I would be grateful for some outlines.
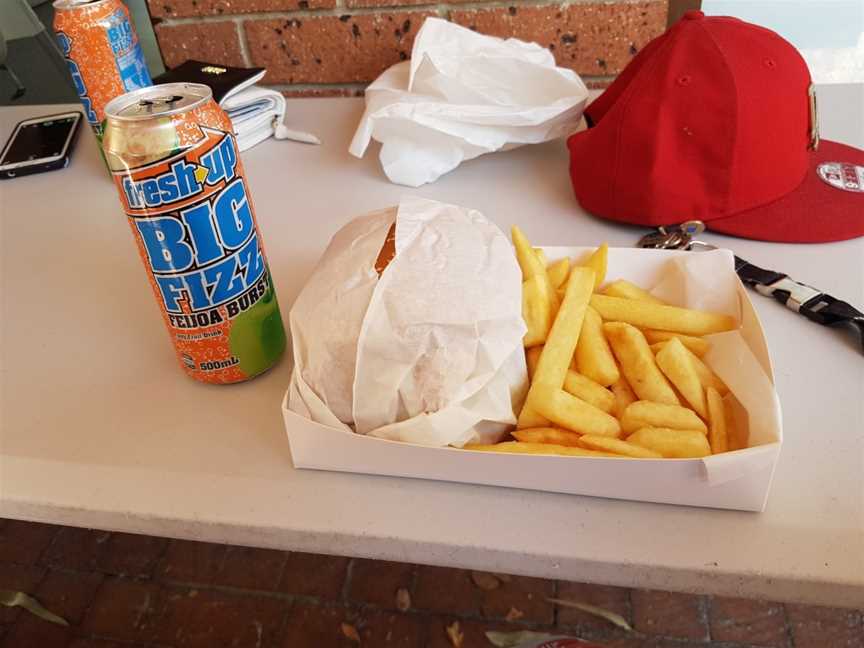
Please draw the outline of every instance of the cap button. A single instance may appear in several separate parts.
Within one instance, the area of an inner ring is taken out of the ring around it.
[[[683,14],[683,19],[690,20],[696,20],[704,18],[704,13],[699,10],[688,10]]]

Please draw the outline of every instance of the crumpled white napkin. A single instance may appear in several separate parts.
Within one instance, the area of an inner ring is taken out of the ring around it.
[[[482,154],[555,139],[576,131],[588,96],[588,89],[574,71],[556,66],[552,53],[537,44],[482,35],[442,19],[427,18],[414,41],[411,60],[392,66],[366,89],[366,109],[349,148],[351,155],[362,158],[372,138],[382,143],[380,158],[385,173],[392,182],[415,187],[435,180],[461,163]]]

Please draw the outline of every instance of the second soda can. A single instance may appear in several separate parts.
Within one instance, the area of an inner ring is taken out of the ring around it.
[[[183,369],[194,379],[210,383],[230,383],[245,380],[267,370],[280,358],[286,345],[285,332],[231,124],[224,112],[217,106],[207,85],[177,83],[155,86],[121,96],[108,104],[103,148],[151,284]]]
[[[146,62],[127,8],[118,0],[56,0],[53,4],[55,10],[54,27],[57,41],[65,59],[85,114],[98,138],[101,139],[105,108],[109,101],[127,92],[152,85]]]

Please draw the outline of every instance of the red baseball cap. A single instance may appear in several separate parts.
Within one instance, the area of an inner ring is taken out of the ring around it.
[[[731,17],[707,17],[700,11],[689,11],[666,32],[649,43],[585,111],[590,128],[569,137],[571,179],[577,199],[585,210],[606,218],[646,226],[668,225],[701,219],[710,230],[748,238],[787,242],[824,242],[864,236],[864,151],[835,142],[819,140],[812,83],[807,65],[794,47],[772,31]]]

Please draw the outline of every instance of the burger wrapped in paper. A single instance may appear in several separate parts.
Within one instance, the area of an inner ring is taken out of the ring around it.
[[[434,446],[495,442],[511,428],[528,385],[522,343],[525,327],[521,312],[521,274],[508,239],[478,211],[412,197],[394,208],[360,216],[337,232],[290,312],[295,364],[288,399],[289,409],[319,423],[377,437]]]

